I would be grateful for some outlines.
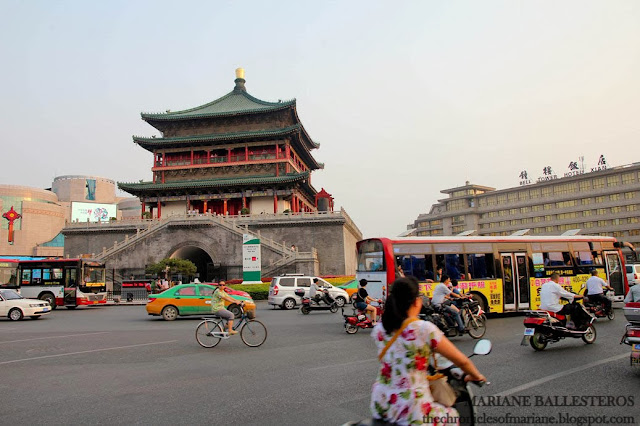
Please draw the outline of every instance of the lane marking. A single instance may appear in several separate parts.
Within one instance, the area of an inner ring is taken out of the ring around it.
[[[61,338],[68,337],[84,336],[88,335],[105,334],[110,332],[94,332],[92,333],[88,333],[69,335],[53,336],[41,337],[37,338],[27,339],[8,341],[0,341],[0,344],[11,343],[24,342],[36,340],[49,339]]]
[[[60,357],[72,355],[91,353],[113,350],[130,348],[147,346],[164,344],[177,342],[179,340],[172,340],[170,341],[156,342],[150,343],[131,345],[99,349],[90,350],[67,353],[60,354],[35,357],[13,360],[0,362],[0,365],[22,362],[43,359]]]
[[[530,382],[496,394],[493,396],[497,396],[501,397],[510,395],[542,384],[566,376],[603,364],[629,357],[629,353],[614,356],[597,361],[578,367],[577,367],[544,377]]]
[[[359,364],[365,362],[378,361],[378,359],[376,358],[372,358],[370,359],[366,359],[355,361],[339,364],[334,364],[323,366],[316,367],[308,369],[310,371],[318,370],[328,368],[332,368],[351,365],[354,364]]]

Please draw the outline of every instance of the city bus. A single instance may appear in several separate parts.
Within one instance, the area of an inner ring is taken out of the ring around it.
[[[64,306],[70,309],[85,305],[106,304],[107,298],[105,265],[101,262],[85,258],[68,259],[54,258],[22,258],[0,257],[0,287],[17,289],[23,297],[44,300],[48,301],[54,310],[58,306]]]
[[[357,263],[356,280],[364,279],[368,281],[367,290],[373,298],[386,298],[390,286],[399,275],[398,267],[402,267],[403,273],[418,278],[421,292],[431,298],[433,289],[439,280],[438,268],[442,268],[442,273],[458,280],[458,288],[478,301],[484,311],[496,314],[537,309],[540,304],[539,290],[553,272],[560,273],[560,284],[568,290],[582,294],[584,284],[591,275],[591,270],[596,269],[599,275],[615,289],[615,301],[621,301],[628,290],[628,285],[621,248],[624,243],[617,242],[615,238],[598,236],[507,236],[498,237],[478,236],[449,236],[445,237],[407,237],[366,239],[357,243]]]

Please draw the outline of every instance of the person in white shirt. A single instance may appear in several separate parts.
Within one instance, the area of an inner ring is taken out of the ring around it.
[[[435,306],[443,305],[445,299],[456,298],[461,298],[461,296],[453,292],[449,287],[451,284],[451,280],[446,274],[442,276],[442,282],[437,285],[434,289],[431,303]],[[452,305],[441,306],[450,313],[454,318],[458,326],[458,331],[461,333],[465,331],[465,328],[458,308]]]
[[[322,292],[320,288],[317,284],[318,281],[316,277],[316,279],[314,279],[310,287],[309,297],[317,303],[319,303],[322,295],[318,294]]]
[[[552,280],[543,284],[540,291],[540,296],[541,300],[540,309],[563,315],[570,315],[572,312],[571,304],[564,305],[560,304],[560,298],[566,298],[571,302],[575,299],[581,299],[584,297],[567,291],[559,285],[559,273],[553,273],[550,278]]]
[[[624,300],[624,303],[635,302],[640,302],[640,284],[635,284],[637,285],[632,285]]]
[[[591,303],[600,304],[605,304],[607,311],[611,310],[611,302],[604,294],[604,290],[613,290],[604,280],[597,276],[598,273],[596,269],[591,269],[591,277],[585,282],[586,288],[586,295]]]

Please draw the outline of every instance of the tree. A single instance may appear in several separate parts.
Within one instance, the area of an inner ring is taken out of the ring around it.
[[[191,277],[195,275],[197,268],[195,264],[189,260],[181,259],[165,258],[156,263],[151,264],[146,266],[146,273],[154,275],[163,275],[166,271],[169,278],[173,274],[182,274]]]

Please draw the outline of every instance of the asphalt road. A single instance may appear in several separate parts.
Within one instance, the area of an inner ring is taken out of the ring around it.
[[[185,318],[170,322],[147,316],[144,306],[93,307],[71,311],[58,309],[46,318],[17,322],[0,319],[0,388],[2,392],[2,410],[0,424],[29,424],[44,422],[56,424],[192,424],[335,425],[367,417],[370,388],[379,367],[369,329],[348,336],[343,330],[341,313],[315,312],[305,317],[297,311],[271,310],[265,303],[258,303],[258,317],[268,328],[268,339],[261,348],[248,348],[236,336],[211,349],[202,348],[196,343],[194,332],[199,319]],[[550,346],[543,352],[535,352],[530,346],[520,346],[523,331],[522,316],[489,319],[487,336],[495,346],[491,354],[473,359],[492,384],[476,391],[484,405],[477,409],[487,424],[523,424],[516,416],[533,416],[529,424],[544,424],[538,416],[554,416],[558,424],[573,424],[560,416],[582,416],[630,416],[636,425],[640,420],[640,374],[634,374],[628,364],[629,347],[618,344],[624,327],[624,318],[618,309],[615,321],[599,320],[597,342],[587,346],[580,340],[566,340]],[[469,336],[452,339],[464,353],[471,353],[474,342]],[[606,397],[593,399],[585,406],[575,406],[574,396]],[[565,406],[550,406],[547,397],[557,395],[571,398],[554,402]],[[517,399],[523,407],[510,407]],[[510,397],[509,401],[488,396]]]

